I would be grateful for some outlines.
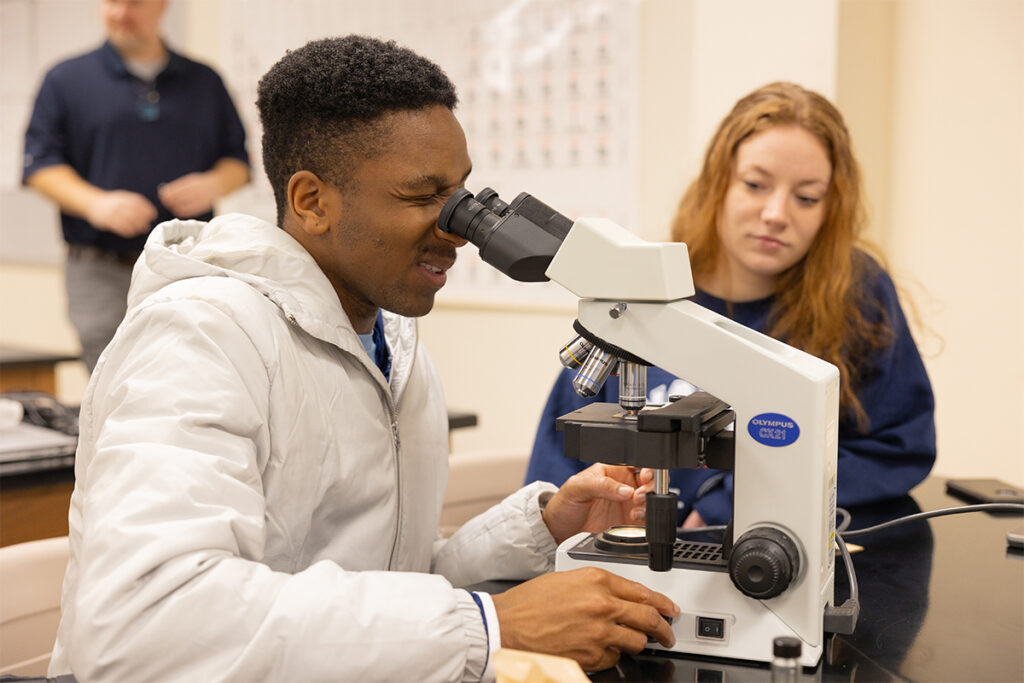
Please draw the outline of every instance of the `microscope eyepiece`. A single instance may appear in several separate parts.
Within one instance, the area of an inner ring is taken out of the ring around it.
[[[509,209],[509,204],[500,199],[497,192],[490,187],[486,187],[475,195],[475,200],[499,216],[504,216]]]
[[[545,271],[573,225],[572,221],[526,193],[521,193],[509,204],[501,200],[493,189],[485,188],[475,197],[465,188],[456,191],[446,202],[436,223],[441,230],[464,238],[477,247],[482,259],[515,280],[530,282],[548,281]]]
[[[487,243],[479,244],[478,239],[483,239],[486,235],[501,218],[474,198],[471,192],[463,188],[458,190],[447,200],[438,218],[438,225],[443,231],[460,236],[481,248]],[[482,224],[484,234],[476,235]]]

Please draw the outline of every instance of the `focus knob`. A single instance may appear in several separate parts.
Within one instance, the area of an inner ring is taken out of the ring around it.
[[[777,529],[766,527],[759,527],[746,532],[735,543],[729,556],[729,571],[733,582],[742,593],[756,599],[767,599],[779,595],[788,587],[799,571],[799,552],[795,543],[783,532]]]

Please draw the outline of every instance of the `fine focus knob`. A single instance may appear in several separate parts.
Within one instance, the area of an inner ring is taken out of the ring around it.
[[[766,599],[774,597],[786,590],[799,571],[799,552],[794,542],[783,532],[777,529],[766,527],[759,527],[746,532],[734,544],[729,557],[729,571],[733,582],[742,593],[757,599]]]

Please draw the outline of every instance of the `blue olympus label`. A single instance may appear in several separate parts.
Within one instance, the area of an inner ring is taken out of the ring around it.
[[[764,445],[772,447],[780,447],[790,445],[798,439],[800,432],[799,427],[795,421],[786,415],[775,413],[764,413],[754,416],[748,423],[748,432],[754,440]]]

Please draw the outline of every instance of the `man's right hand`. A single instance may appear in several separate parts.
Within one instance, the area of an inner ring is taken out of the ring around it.
[[[622,652],[637,653],[646,647],[649,635],[666,647],[672,646],[676,640],[665,618],[679,616],[679,608],[669,598],[642,585],[594,567],[549,573],[492,596],[500,627],[502,646],[569,657],[578,661],[585,670],[594,671],[614,666]]]
[[[140,194],[124,190],[114,190],[100,192],[95,199],[90,202],[84,217],[96,228],[112,232],[127,238],[131,238],[145,233],[157,215],[157,209],[147,198]]]

